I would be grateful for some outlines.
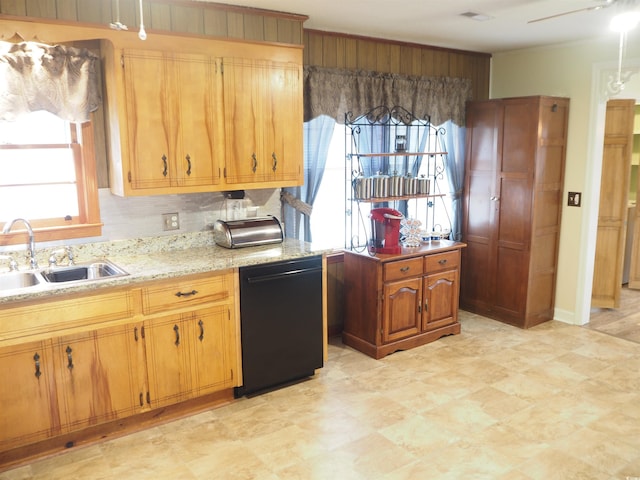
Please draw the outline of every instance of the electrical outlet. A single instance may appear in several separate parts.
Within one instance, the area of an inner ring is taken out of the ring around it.
[[[568,195],[568,206],[580,207],[581,203],[581,193],[579,192],[569,192]]]
[[[169,213],[167,214],[162,214],[163,228],[164,231],[175,230],[179,229],[179,213]]]

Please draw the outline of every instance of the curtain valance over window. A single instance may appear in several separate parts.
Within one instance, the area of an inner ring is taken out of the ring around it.
[[[99,57],[88,50],[59,45],[51,46],[35,42],[12,43],[0,41],[0,120],[11,120],[22,114],[42,110],[50,112],[67,121],[81,123],[88,121],[90,112],[94,111],[99,107],[101,99],[95,63]]]
[[[356,117],[365,113],[377,106],[394,106],[399,105],[412,112],[415,117],[422,118],[430,117],[432,124],[439,125],[449,120],[463,127],[465,116],[465,103],[472,98],[472,88],[470,79],[446,77],[424,77],[341,69],[334,69],[307,65],[304,70],[304,97],[305,107],[304,111],[305,121],[324,115],[330,116],[340,123],[344,123],[345,113],[350,112]]]

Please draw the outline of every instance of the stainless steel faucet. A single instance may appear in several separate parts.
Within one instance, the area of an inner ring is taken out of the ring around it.
[[[30,256],[30,265],[31,269],[37,269],[38,267],[36,258],[35,245],[35,239],[34,235],[33,230],[28,220],[21,218],[16,218],[5,224],[2,233],[4,234],[8,234],[13,226],[16,222],[21,221],[24,225],[27,231],[29,236],[28,243],[28,248]]]

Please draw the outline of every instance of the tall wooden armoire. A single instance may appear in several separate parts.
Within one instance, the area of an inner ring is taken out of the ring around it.
[[[528,328],[553,318],[562,204],[569,103],[567,98],[537,96],[469,102],[467,106],[463,241],[467,246],[462,253],[461,286],[460,302],[461,308],[523,328]]]

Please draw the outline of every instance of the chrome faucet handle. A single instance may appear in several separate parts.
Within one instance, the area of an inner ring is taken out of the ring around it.
[[[61,260],[66,257],[68,260],[68,265],[70,266],[74,265],[74,256],[71,247],[67,246],[55,250],[50,254],[49,259],[49,268],[54,267],[58,265],[58,256],[62,254]]]
[[[0,259],[3,260],[8,260],[9,262],[9,270],[12,271],[17,271],[18,269],[18,265],[14,258],[10,255],[0,255]]]

